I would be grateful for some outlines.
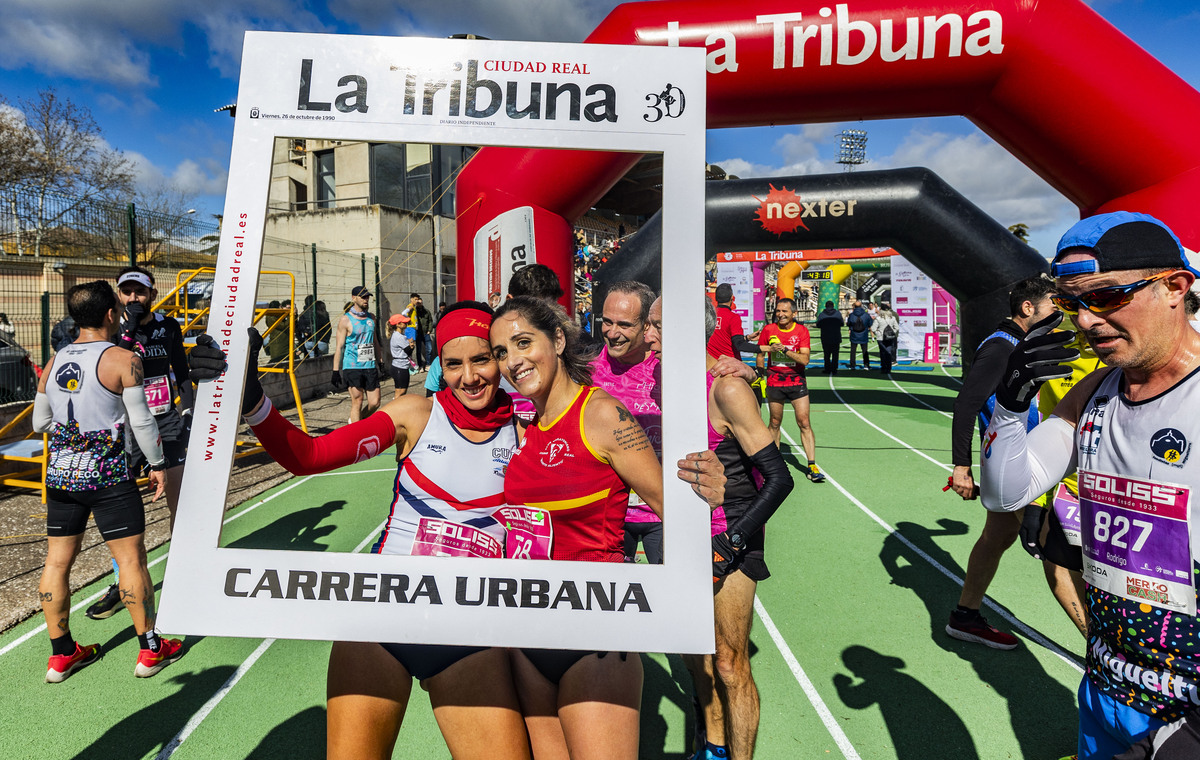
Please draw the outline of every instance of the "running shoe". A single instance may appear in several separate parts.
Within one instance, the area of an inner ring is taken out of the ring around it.
[[[98,644],[84,646],[76,643],[76,651],[70,655],[54,655],[49,658],[48,668],[45,679],[46,683],[61,683],[74,672],[100,659],[102,655],[101,650]]]
[[[809,465],[805,474],[810,481],[816,484],[824,483],[826,480],[826,475],[822,472],[816,464]]]
[[[982,644],[995,649],[1008,650],[1016,648],[1018,644],[1018,639],[1010,634],[1002,632],[989,625],[982,615],[976,614],[971,617],[964,617],[953,611],[950,616],[949,621],[945,629],[948,635],[959,640]]]
[[[121,598],[117,584],[112,584],[101,598],[86,610],[85,615],[94,620],[102,620],[110,617],[117,612],[125,608],[125,605]]]
[[[161,638],[159,650],[155,652],[148,649],[140,649],[135,669],[135,675],[140,678],[152,677],[169,665],[182,657],[182,642],[177,639]]]

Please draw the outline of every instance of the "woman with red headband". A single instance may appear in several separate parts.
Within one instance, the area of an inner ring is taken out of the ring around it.
[[[510,400],[498,387],[500,374],[488,341],[492,313],[484,304],[463,301],[449,308],[437,326],[438,349],[447,388],[431,397],[403,395],[365,419],[318,437],[311,437],[283,418],[261,391],[253,361],[257,352],[253,344],[242,411],[271,457],[295,474],[325,472],[357,461],[360,441],[376,436],[382,451],[395,442],[399,467],[390,517],[372,552],[402,554],[463,554],[488,557],[504,557],[505,529],[492,514],[504,505],[503,469],[494,462],[496,451],[514,451],[519,443]],[[334,642],[327,675],[328,758],[391,758],[415,676],[429,693],[434,713],[453,758],[529,758],[529,747],[505,650],[484,647]],[[438,524],[449,520],[472,534],[470,551],[441,545]],[[205,379],[207,375],[196,370],[207,362],[224,362],[223,353],[202,336],[192,354],[193,378]]]
[[[534,298],[515,297],[498,310],[491,327],[492,348],[506,379],[534,404],[538,416],[525,432],[520,450],[511,458],[504,484],[507,504],[547,510],[552,534],[549,554],[552,559],[615,562],[624,562],[624,520],[630,489],[635,490],[652,510],[662,517],[662,467],[636,418],[618,401],[591,384],[590,366],[578,339],[578,330],[558,307]],[[638,653],[524,649],[513,652],[514,675],[535,758],[637,758],[642,666]]]

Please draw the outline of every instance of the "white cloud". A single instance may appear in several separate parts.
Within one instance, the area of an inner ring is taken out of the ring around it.
[[[143,154],[127,150],[123,155],[132,162],[136,185],[143,190],[151,190],[163,187],[171,187],[186,197],[193,198],[210,195],[219,196],[225,193],[228,177],[228,169],[214,160],[205,160],[204,165],[192,159],[185,159],[173,168],[166,168],[158,166]]]

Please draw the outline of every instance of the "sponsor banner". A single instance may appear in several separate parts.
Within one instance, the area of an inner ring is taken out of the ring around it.
[[[527,206],[511,210],[499,215],[477,232],[474,239],[475,271],[475,292],[480,300],[485,300],[494,293],[507,294],[509,281],[514,273],[524,267],[537,262],[535,245],[533,207]]]
[[[1188,519],[1190,511],[1190,489],[1180,485],[1080,469],[1078,476],[1085,580],[1100,589],[1128,599],[1194,616],[1196,609]]]
[[[738,262],[813,261],[830,261],[889,257],[898,255],[894,248],[860,248],[771,251],[753,251],[721,252],[716,257],[717,262]]]
[[[497,558],[504,556],[503,548],[499,540],[479,529],[471,526],[442,519],[424,517],[418,522],[410,554],[421,556],[471,557]]]
[[[939,334],[934,332],[924,334],[924,350],[923,361],[927,363],[940,363],[940,355]]]
[[[692,296],[704,289],[703,235],[704,175],[694,158],[704,152],[706,103],[704,49],[246,32],[226,200],[208,330],[229,358],[226,375],[198,387],[195,420],[176,527],[182,537],[168,559],[158,619],[163,628],[180,634],[278,638],[701,653],[713,652],[711,561],[708,512],[688,485],[671,474],[664,478],[664,566],[544,560],[552,551],[549,522],[523,510],[504,514],[513,542],[503,548],[518,558],[501,558],[490,541],[456,523],[423,524],[416,556],[223,548],[221,530],[238,427],[243,386],[276,146],[292,139],[588,150],[661,155],[663,164],[663,260],[672,262],[670,276],[663,278],[664,320],[673,325],[670,359],[663,363],[662,383],[671,389],[671,403],[663,406],[662,459],[677,462],[704,440],[704,418],[689,412],[704,405],[703,305]],[[536,260],[534,220],[543,211],[534,203],[496,218],[473,242],[486,261],[468,279],[485,292],[505,291],[511,273]],[[392,495],[386,485],[377,493],[353,492],[366,509],[376,502],[379,521],[385,520]],[[370,436],[355,445],[358,462],[383,453],[392,442]],[[488,214],[487,198],[479,198],[478,213]],[[59,371],[60,383],[78,382]]]
[[[716,266],[716,279],[718,284],[728,284],[733,288],[734,304],[733,310],[742,320],[743,333],[747,334],[753,331],[750,309],[753,302],[753,269],[752,264],[745,262],[726,262],[718,259]]]
[[[899,328],[897,347],[897,361],[927,361],[926,334],[934,331],[932,316],[932,281],[911,262],[897,254],[891,258],[891,293],[892,305],[898,316]]]

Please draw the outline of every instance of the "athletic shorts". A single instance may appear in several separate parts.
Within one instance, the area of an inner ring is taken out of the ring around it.
[[[765,528],[757,531],[747,538],[746,542],[747,550],[734,560],[729,569],[730,573],[739,570],[753,581],[760,582],[770,577],[770,573],[765,560]],[[731,524],[741,517],[748,504],[735,504],[723,505],[726,517],[727,524]]]
[[[810,394],[805,380],[797,384],[785,386],[775,386],[767,385],[766,394],[768,402],[781,403],[789,403],[795,400],[807,397]]]
[[[374,391],[379,389],[379,377],[376,368],[366,368],[364,369],[345,369],[341,371],[341,376],[343,381],[348,388],[356,388],[365,391]]]
[[[389,365],[389,373],[394,383],[396,388],[403,388],[407,389],[410,381],[410,370],[406,368],[402,369],[393,365]]]
[[[183,466],[186,460],[187,452],[187,439],[172,439],[162,438],[161,443],[167,469]],[[131,473],[135,473],[138,477],[145,476],[149,471],[149,463],[134,440],[130,449],[127,453],[128,465]]]
[[[47,535],[57,537],[67,537],[80,535],[85,531],[89,515],[93,516],[102,538],[106,541],[139,535],[145,532],[145,513],[141,495],[134,481],[128,480],[113,486],[89,491],[67,491],[55,488],[47,488]]]
[[[1079,719],[1078,754],[1079,760],[1108,760],[1125,751],[1147,734],[1167,725],[1165,721],[1146,714],[1102,694],[1085,674],[1078,689]]]
[[[487,647],[383,643],[379,644],[390,654],[408,671],[411,676],[421,681],[435,676],[456,663],[478,652],[486,651]]]
[[[577,662],[590,655],[594,654],[602,659],[611,652],[572,650],[528,649],[520,649],[523,654],[546,679],[556,686],[560,683],[562,678]],[[622,661],[626,661],[629,655],[626,651],[617,654]]]

